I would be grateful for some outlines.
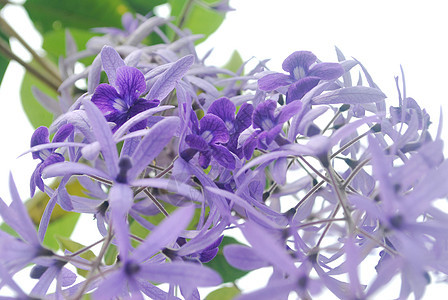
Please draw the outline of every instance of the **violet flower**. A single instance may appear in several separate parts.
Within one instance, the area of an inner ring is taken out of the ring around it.
[[[302,106],[301,102],[296,101],[285,106],[277,110],[277,102],[272,100],[266,100],[266,101],[258,105],[253,114],[252,121],[252,125],[255,130],[245,141],[243,145],[243,152],[246,159],[250,159],[255,148],[266,149],[275,140],[279,145],[283,145],[289,143],[286,139],[280,136],[284,123],[288,121],[291,117],[299,112]]]
[[[192,125],[192,133],[186,136],[185,141],[190,148],[188,148],[181,152],[180,156],[187,162],[191,160],[195,154],[199,152],[199,165],[205,170],[210,164],[212,156],[219,164],[228,169],[235,169],[235,158],[223,144],[226,144],[229,140],[230,136],[225,124],[219,117],[213,114],[206,114],[199,122],[195,113],[191,112],[190,118]]]
[[[252,115],[254,110],[252,104],[245,103],[241,106],[235,118],[235,114],[236,108],[234,104],[227,98],[223,97],[214,101],[209,107],[208,112],[217,116],[224,122],[230,136],[229,141],[225,144],[226,148],[241,158],[243,154],[241,148],[238,148],[238,139],[241,133],[247,128],[251,125]]]
[[[33,223],[28,214],[25,206],[21,200],[12,176],[10,174],[9,183],[12,201],[8,207],[0,197],[0,215],[5,222],[21,237],[19,238],[14,237],[0,230],[0,264],[5,267],[8,272],[15,273],[23,268],[28,264],[40,257],[49,257],[53,255],[52,251],[43,247],[40,240]]]
[[[120,267],[113,272],[110,272],[106,280],[101,283],[98,288],[93,294],[95,299],[111,299],[118,295],[127,296],[131,295],[136,297],[142,293],[154,299],[161,299],[161,297],[167,297],[166,293],[147,281],[158,282],[166,282],[175,285],[179,285],[188,299],[193,293],[197,286],[213,286],[219,284],[221,280],[220,276],[214,271],[208,268],[195,264],[176,261],[175,262],[165,263],[160,262],[155,255],[165,247],[173,244],[191,220],[194,210],[194,206],[188,206],[179,209],[160,224],[157,227],[141,245],[137,247],[129,257],[120,258]]]
[[[64,156],[60,154],[55,152],[56,148],[51,148],[33,152],[32,155],[33,159],[40,159],[41,161],[36,167],[31,177],[30,186],[30,196],[33,197],[35,190],[36,186],[42,191],[44,191],[44,184],[42,178],[42,171],[45,167],[55,163],[66,161],[65,160]],[[31,147],[39,145],[46,144],[50,143],[49,137],[49,133],[48,128],[41,126],[35,130],[31,138]],[[74,128],[72,124],[65,124],[60,127],[54,136],[52,142],[55,143],[62,142],[73,132]]]
[[[127,66],[122,66],[116,69],[116,79],[114,85],[102,83],[96,88],[91,101],[95,103],[105,116],[106,120],[115,123],[114,132],[128,120],[139,113],[159,105],[160,101],[155,99],[149,100],[139,97],[146,91],[146,83],[143,73],[136,68]],[[133,126],[129,131],[135,131],[146,127],[146,121],[143,120]]]
[[[286,99],[286,103],[289,103],[295,100],[300,100],[304,95],[318,84],[320,80],[333,80],[343,75],[344,70],[339,63],[316,63],[317,57],[312,53],[308,51],[296,51],[287,57],[282,64],[283,71],[289,72],[289,75],[278,73],[269,74],[263,77],[258,80],[259,89],[265,91],[271,91],[281,87],[288,86],[288,90]]]

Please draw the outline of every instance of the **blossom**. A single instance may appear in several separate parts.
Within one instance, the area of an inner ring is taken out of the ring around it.
[[[259,89],[265,91],[271,91],[281,87],[288,86],[288,90],[286,99],[286,103],[296,100],[300,100],[304,95],[318,84],[320,80],[333,80],[343,75],[344,70],[339,63],[316,63],[317,57],[312,53],[308,51],[296,51],[287,57],[284,61],[282,65],[283,70],[290,73],[288,75],[281,73],[274,73],[266,75],[258,80]]]
[[[41,161],[36,167],[31,177],[30,184],[31,198],[34,195],[36,186],[42,191],[44,191],[44,184],[42,178],[42,171],[45,167],[55,163],[62,162],[65,160],[64,156],[56,152],[56,148],[51,148],[32,152],[33,159],[40,159]],[[47,127],[41,126],[35,130],[31,138],[31,147],[50,143],[49,138],[49,132]],[[60,127],[54,136],[52,142],[55,143],[62,142],[73,132],[74,128],[72,124],[65,124]]]
[[[159,299],[167,294],[147,281],[158,282],[165,282],[176,285],[180,285],[187,299],[194,291],[197,286],[211,286],[219,284],[221,280],[220,276],[212,270],[197,264],[176,261],[168,263],[164,263],[155,255],[165,247],[174,243],[182,231],[188,224],[193,216],[194,206],[186,206],[179,209],[160,224],[141,245],[136,248],[130,256],[121,258],[120,263],[120,268],[109,274],[93,294],[95,299],[110,299],[119,295],[127,296],[128,295],[134,296],[141,295],[141,292],[154,299]]]
[[[280,146],[289,142],[280,136],[284,123],[288,121],[293,115],[299,112],[302,106],[301,102],[296,101],[280,108],[281,109],[276,110],[277,106],[276,102],[272,100],[266,100],[266,101],[258,105],[253,114],[252,120],[252,124],[255,131],[244,141],[243,148],[244,155],[248,160],[251,156],[255,148],[267,149],[267,146],[275,140]]]
[[[160,101],[155,99],[149,100],[139,97],[146,91],[146,85],[144,76],[142,72],[136,68],[127,66],[122,66],[116,69],[116,76],[115,85],[106,84],[104,83],[99,85],[92,96],[92,102],[95,103],[105,116],[106,120],[115,123],[113,133],[128,120],[139,113],[159,105]],[[146,121],[143,120],[133,126],[129,131],[135,131],[146,127]]]
[[[229,141],[225,144],[226,148],[241,158],[242,156],[242,149],[238,147],[238,139],[241,133],[247,128],[251,125],[251,121],[253,112],[253,107],[251,104],[245,103],[240,107],[238,112],[235,117],[236,106],[227,98],[223,97],[214,101],[209,107],[208,112],[217,116],[224,122],[230,136]]]
[[[192,128],[192,134],[190,134],[185,137],[185,141],[190,148],[188,148],[181,152],[180,156],[186,161],[190,161],[195,154],[199,152],[199,165],[204,169],[208,167],[212,157],[215,158],[218,163],[228,169],[235,169],[235,159],[228,149],[222,145],[229,141],[230,136],[225,124],[219,117],[213,114],[206,114],[199,122],[196,115],[193,111],[190,117]]]

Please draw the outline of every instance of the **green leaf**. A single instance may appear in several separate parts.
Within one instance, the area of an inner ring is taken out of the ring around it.
[[[200,43],[217,30],[224,20],[226,14],[213,9],[213,5],[220,1],[212,0],[201,0],[195,1],[191,0],[187,1],[170,0],[168,2],[171,6],[171,16],[175,17],[175,24],[182,29],[187,28],[194,34],[203,34],[205,38],[196,41],[196,44]],[[174,38],[174,33],[170,36]]]
[[[216,257],[211,261],[205,264],[207,266],[213,269],[220,274],[224,282],[222,283],[233,282],[237,279],[242,277],[250,272],[237,269],[228,264],[224,256],[223,251],[223,247],[230,244],[242,244],[232,237],[224,236],[222,243],[219,247],[219,251]]]
[[[242,58],[237,50],[234,50],[229,60],[222,68],[225,69],[229,70],[235,73],[236,73],[243,64],[244,63]]]
[[[0,54],[0,85],[6,71],[7,67],[9,63],[9,59],[4,56]],[[9,41],[7,37],[0,31],[0,39],[4,40],[9,46]]]
[[[237,288],[233,286],[234,287],[224,287],[219,289],[212,292],[206,296],[205,300],[230,300],[240,294],[240,290]]]
[[[154,0],[150,1],[144,0],[125,0],[125,1],[129,7],[130,7],[135,11],[140,14],[145,15],[152,11],[156,6],[167,3],[167,0]]]
[[[50,0],[29,0],[25,2],[24,6],[37,29],[43,33],[56,29],[68,27],[84,29],[90,29],[96,27],[116,27],[121,28],[121,15],[129,10],[125,3],[120,0],[82,0],[72,1]]]
[[[43,243],[43,244],[51,249],[55,250],[59,250],[59,245],[56,239],[57,236],[62,237],[66,237],[66,238],[70,237],[75,227],[80,215],[79,213],[69,212],[62,217],[50,223],[47,229]]]
[[[118,252],[118,250],[116,246],[112,244],[111,243],[108,247],[104,256],[104,260],[106,265],[111,265],[115,264],[117,258]]]
[[[65,251],[66,250],[71,251],[69,252],[74,253],[84,248],[85,248],[85,246],[70,239],[65,237],[59,236],[55,236],[55,238],[61,250]],[[90,250],[81,253],[80,257],[90,261],[94,261],[96,258],[95,254]],[[77,273],[82,276],[86,277],[89,271],[81,269],[77,268]]]
[[[33,127],[36,128],[40,126],[48,126],[52,123],[53,119],[53,114],[47,111],[36,99],[32,93],[32,87],[35,86],[48,95],[53,98],[57,98],[57,93],[32,75],[28,72],[26,72],[23,79],[21,86],[20,93],[22,106],[24,111]]]

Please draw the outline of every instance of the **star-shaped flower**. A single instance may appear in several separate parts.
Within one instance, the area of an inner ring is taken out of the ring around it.
[[[304,95],[318,84],[320,80],[333,80],[343,75],[344,70],[339,63],[316,63],[317,57],[312,53],[308,51],[296,51],[286,58],[282,65],[283,70],[289,73],[289,75],[281,73],[274,73],[266,75],[258,80],[259,89],[265,91],[271,91],[280,87],[289,86],[286,99],[286,103],[290,103],[292,101],[301,99]]]
[[[139,113],[159,105],[160,101],[155,99],[149,100],[139,97],[146,91],[146,85],[143,73],[136,68],[127,66],[122,66],[116,69],[116,79],[113,85],[103,83],[97,87],[92,97],[92,102],[95,103],[104,115],[107,121],[116,123],[113,133],[128,120]],[[132,127],[129,131],[135,131],[146,127],[146,121],[141,121]]]

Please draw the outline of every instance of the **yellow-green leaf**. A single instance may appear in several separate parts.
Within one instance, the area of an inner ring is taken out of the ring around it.
[[[206,300],[230,300],[240,294],[240,290],[237,288],[233,286],[234,287],[224,287],[214,291],[207,295]]]
[[[85,246],[70,239],[65,237],[56,235],[55,238],[61,250],[65,251],[66,250],[71,251],[69,252],[74,253],[84,248],[85,248]],[[90,250],[81,253],[80,257],[90,261],[94,261],[96,258],[95,254]],[[81,269],[77,268],[77,273],[80,275],[85,277],[88,273],[88,271],[86,270]]]

